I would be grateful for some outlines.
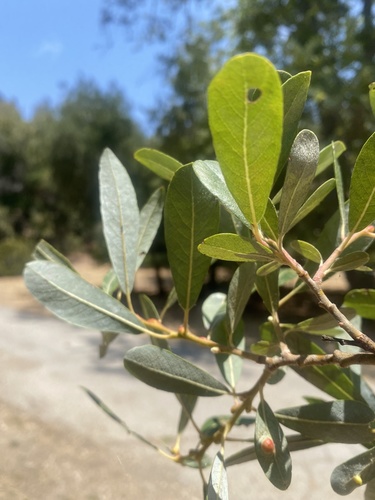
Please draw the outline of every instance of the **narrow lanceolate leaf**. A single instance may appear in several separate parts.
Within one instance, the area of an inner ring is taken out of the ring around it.
[[[250,296],[254,289],[256,274],[256,267],[255,263],[245,263],[240,265],[239,265],[233,276],[229,285],[227,300],[227,317],[231,331],[234,331],[242,317],[244,311]]]
[[[227,500],[229,499],[227,475],[224,462],[223,455],[219,451],[214,460],[211,471],[209,479],[207,496],[207,500]]]
[[[351,180],[349,202],[350,202],[349,215],[349,231],[355,232],[365,228],[375,220],[375,170],[374,166],[375,162],[375,133],[373,133],[362,148],[357,158],[354,168]]]
[[[150,248],[154,240],[162,219],[164,200],[165,193],[163,186],[154,192],[142,209],[140,213],[138,244],[138,253],[136,267],[138,269],[142,263]]]
[[[100,185],[100,199],[103,230],[113,268],[118,278],[121,288],[126,295],[130,294],[133,288],[136,269],[139,227],[139,212],[135,192],[130,178],[122,164],[110,150],[106,149],[101,157],[99,177]]]
[[[316,172],[316,176],[326,170],[333,162],[333,148],[335,151],[336,158],[339,158],[343,152],[345,152],[346,148],[345,144],[340,141],[335,141],[324,148],[320,151],[318,165]]]
[[[369,96],[370,104],[374,117],[375,115],[375,82],[371,82],[373,83],[369,84]]]
[[[275,414],[278,420],[285,426],[311,438],[320,439],[327,442],[352,443],[366,443],[374,440],[375,434],[370,425],[374,418],[374,412],[365,404],[357,401],[341,400],[342,401],[325,402],[278,410]]]
[[[213,377],[207,372],[168,350],[163,349],[150,345],[140,346],[129,350],[124,357],[124,366],[131,374],[148,385],[164,391],[185,394],[210,397],[211,396],[220,396],[224,394],[228,394],[228,389],[220,382]]]
[[[181,405],[181,410],[179,422],[178,427],[178,434],[181,435],[185,429],[189,421],[190,420],[198,399],[198,397],[194,395],[184,394],[175,394],[178,400]]]
[[[344,299],[344,306],[352,308],[356,310],[357,314],[364,318],[369,319],[375,319],[375,290],[369,289],[354,289],[347,293]]]
[[[32,294],[48,309],[57,316],[68,322],[82,327],[117,333],[140,333],[145,330],[137,317],[118,301],[107,294],[103,291],[87,282],[76,273],[66,267],[52,262],[36,261],[28,264],[25,269],[24,276],[26,285]]]
[[[221,233],[205,238],[198,248],[201,253],[210,257],[222,260],[241,262],[268,261],[272,258],[265,253],[259,253],[257,248],[249,241],[242,238],[238,235],[233,233]]]
[[[286,490],[289,486],[291,481],[292,467],[290,454],[288,448],[288,444],[283,432],[274,414],[268,404],[263,399],[259,404],[256,417],[255,430],[255,449],[258,460],[266,476],[274,486],[281,490]]]
[[[272,201],[269,198],[267,205],[265,213],[263,218],[261,222],[262,231],[270,238],[271,238],[275,241],[279,240],[278,239],[278,217],[276,209]]]
[[[314,334],[328,334],[326,335],[337,333],[341,328],[339,327],[336,319],[332,317],[332,315],[328,313],[324,313],[324,314],[308,319],[298,323],[294,326],[293,330],[300,331],[305,331]],[[352,320],[356,314],[356,310],[349,308],[341,308],[340,311],[346,316],[348,320]]]
[[[193,163],[194,171],[199,179],[209,192],[215,196],[228,212],[232,214],[246,226],[250,228],[250,224],[241,211],[227,186],[218,162],[214,161],[205,161],[199,160]]]
[[[214,144],[215,151],[228,187],[247,220],[254,224],[260,221],[264,214],[276,171],[281,147],[283,112],[283,98],[279,76],[272,64],[263,57],[253,54],[244,54],[231,59],[214,78],[208,90],[208,104],[209,122]]]
[[[305,241],[299,240],[295,240],[291,242],[291,247],[296,251],[307,259],[320,264],[323,260],[321,255],[318,249],[311,244]]]
[[[311,184],[314,178],[319,156],[319,143],[314,133],[308,130],[302,130],[296,137],[291,150],[284,183],[281,196],[279,214],[279,231],[281,235],[285,235],[290,228],[292,222],[301,206],[306,200],[311,189]]]
[[[347,254],[344,256],[337,259],[333,264],[330,269],[331,272],[345,271],[352,270],[356,269],[366,264],[369,260],[369,254],[366,252],[360,251],[356,251]]]
[[[153,172],[160,177],[168,181],[170,181],[177,170],[183,166],[183,164],[171,157],[161,152],[154,149],[148,148],[144,148],[137,150],[134,154],[134,158]]]
[[[375,448],[371,448],[371,449],[363,453],[352,458],[336,467],[331,474],[331,486],[336,493],[340,495],[347,495],[354,491],[355,489],[368,483],[374,479],[375,475]],[[365,498],[371,498],[366,495]]]
[[[336,183],[336,189],[339,208],[340,217],[341,225],[341,239],[343,239],[347,233],[347,217],[348,213],[345,206],[345,197],[343,181],[341,169],[339,165],[334,142],[332,144],[333,155],[334,159],[333,163],[334,167],[334,172]]]
[[[336,183],[335,179],[329,179],[318,187],[311,195],[301,207],[298,211],[296,215],[290,225],[290,229],[293,227],[317,207],[335,187]]]
[[[293,76],[283,83],[282,88],[284,100],[284,109],[283,132],[282,146],[278,168],[278,173],[281,171],[287,160],[292,145],[296,135],[298,127],[305,104],[310,83],[311,77],[311,71],[306,71]]]
[[[197,247],[205,238],[218,230],[219,220],[219,206],[216,199],[205,189],[196,176],[191,166],[187,166],[178,170],[170,183],[167,194],[165,206],[165,236],[168,258],[179,302],[184,309],[188,310],[195,304],[203,284],[211,259],[199,252]]]
[[[51,245],[44,240],[40,240],[40,241],[36,246],[33,253],[33,258],[37,260],[45,260],[57,263],[66,266],[74,271],[75,271],[74,267],[68,259]]]
[[[257,275],[256,280],[256,286],[257,290],[263,301],[267,309],[271,313],[278,310],[279,297],[278,274],[278,269],[269,274],[262,276]]]

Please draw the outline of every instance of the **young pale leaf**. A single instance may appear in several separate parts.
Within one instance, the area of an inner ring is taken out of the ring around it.
[[[283,83],[282,87],[284,104],[283,136],[282,141],[282,147],[279,160],[278,169],[279,174],[287,161],[289,153],[296,135],[301,116],[304,108],[311,79],[311,71],[306,71],[293,76]]]
[[[136,269],[139,226],[139,212],[135,192],[130,178],[122,164],[110,150],[106,148],[100,160],[99,180],[100,184],[100,203],[104,234],[112,266],[118,278],[121,288],[126,295],[130,294],[133,288]]]
[[[267,262],[269,263],[263,265],[257,269],[256,274],[258,276],[266,276],[275,271],[279,269],[282,264],[280,262],[276,261],[271,261],[273,262]]]
[[[162,219],[164,199],[165,194],[163,186],[154,192],[142,209],[140,213],[138,244],[138,251],[136,269],[140,267],[151,246],[151,245],[154,240]]]
[[[57,251],[54,247],[44,240],[40,240],[40,241],[36,246],[33,253],[33,258],[37,260],[45,260],[57,263],[66,266],[72,270],[75,271],[74,267],[68,259],[64,255]]]
[[[117,276],[113,269],[110,269],[106,274],[103,279],[101,287],[104,292],[112,296],[116,290],[118,290],[120,287]]]
[[[357,401],[341,400],[342,401],[325,402],[278,410],[275,414],[277,418],[283,425],[304,435],[311,438],[320,439],[327,442],[352,443],[364,443],[373,441],[375,436],[370,424],[374,418],[374,412],[365,404]]]
[[[233,233],[222,233],[220,234],[216,234],[204,239],[202,243],[198,246],[199,251],[205,255],[216,259],[239,262],[267,261],[271,259],[265,254],[260,254],[250,241],[244,239],[238,235]]]
[[[290,225],[290,229],[293,227],[315,209],[334,188],[336,184],[335,179],[329,179],[318,187],[311,195],[301,207],[298,211],[296,215]]]
[[[331,475],[331,486],[336,493],[340,495],[348,495],[357,488],[368,483],[374,479],[375,475],[375,448],[371,448],[363,453],[352,458],[335,468]]]
[[[289,162],[287,167],[286,174],[281,196],[279,214],[279,231],[280,235],[285,235],[288,231],[298,211],[307,198],[309,192],[311,188],[311,184],[314,178],[319,156],[319,143],[317,138],[314,133],[309,130],[302,130],[296,137],[289,155]]]
[[[219,451],[214,460],[211,471],[209,479],[207,495],[207,500],[229,500],[227,475],[226,471],[223,456]]]
[[[130,349],[126,354],[124,358],[124,366],[131,374],[146,384],[161,390],[182,394],[187,394],[206,397],[219,396],[230,393],[226,387],[207,372],[167,350],[151,345],[146,345]]]
[[[211,260],[198,251],[198,246],[207,236],[216,232],[219,224],[219,206],[215,198],[205,189],[196,176],[191,166],[185,166],[176,172],[168,188],[165,206],[165,238],[169,262],[180,305],[187,310],[194,306],[199,294]]]
[[[235,57],[225,64],[212,81],[208,90],[208,109],[210,129],[213,137],[215,151],[228,187],[246,219],[254,224],[260,221],[264,214],[276,171],[281,147],[283,112],[283,99],[280,80],[276,70],[268,60],[255,54],[244,54]]]
[[[225,314],[226,309],[227,295],[221,292],[216,292],[209,295],[204,301],[202,305],[202,317],[203,323],[206,329],[209,330],[213,327],[214,323]]]
[[[227,317],[229,322],[230,330],[233,332],[236,328],[242,316],[250,296],[254,289],[256,274],[256,264],[251,262],[239,265],[233,276],[229,285],[227,300]]]
[[[242,222],[245,226],[249,227],[251,226],[241,211],[227,186],[222,172],[219,163],[215,161],[205,161],[199,160],[194,162],[193,167],[195,173],[203,185],[216,197],[226,210]]]
[[[23,274],[27,288],[44,306],[57,316],[70,323],[86,328],[92,328],[102,331],[118,333],[140,333],[144,332],[144,327],[135,315],[117,300],[108,295],[103,291],[87,282],[76,273],[66,267],[52,262],[40,261],[28,263]]]
[[[365,228],[375,220],[375,171],[374,167],[375,161],[375,133],[373,133],[362,148],[356,160],[351,180],[349,200],[350,204],[349,213],[349,231],[355,232]]]
[[[369,96],[370,104],[374,117],[375,115],[375,82],[371,82],[373,83],[369,84]]]
[[[332,272],[345,271],[357,269],[365,264],[369,261],[369,254],[365,252],[361,251],[356,251],[347,254],[337,259],[330,268],[329,271]]]
[[[255,451],[259,462],[266,476],[274,486],[281,490],[286,490],[289,486],[291,481],[292,465],[287,441],[281,428],[274,414],[268,404],[263,399],[259,404],[256,417],[255,428]]]
[[[317,263],[320,264],[323,260],[321,255],[318,249],[311,244],[305,241],[299,240],[295,240],[290,243],[292,248],[307,259]]]
[[[350,291],[345,295],[344,302],[344,306],[352,308],[356,310],[357,314],[364,318],[371,319],[375,319],[375,290],[369,289],[355,289]]]
[[[278,270],[264,276],[257,275],[256,280],[256,286],[257,290],[263,301],[267,309],[271,313],[278,310],[279,297],[278,274]]]
[[[316,172],[316,176],[320,174],[328,168],[333,162],[334,157],[333,154],[333,147],[335,151],[336,158],[339,158],[343,152],[345,152],[346,148],[345,144],[340,141],[335,141],[324,148],[320,151],[318,165]]]
[[[183,166],[183,164],[171,157],[161,152],[154,149],[148,148],[144,148],[137,150],[134,154],[134,158],[153,172],[160,177],[168,181],[170,181],[177,170]]]

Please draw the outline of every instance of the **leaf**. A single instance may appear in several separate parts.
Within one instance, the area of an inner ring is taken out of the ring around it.
[[[160,177],[168,181],[170,181],[177,170],[183,166],[183,164],[166,154],[151,148],[144,148],[137,150],[134,154],[134,158],[153,172]]]
[[[278,216],[275,207],[273,203],[269,198],[267,205],[265,213],[261,223],[262,230],[271,238],[276,241],[278,240]]]
[[[319,143],[314,133],[309,130],[302,130],[296,137],[289,155],[289,162],[287,167],[285,180],[283,185],[280,203],[279,214],[279,231],[280,235],[285,235],[288,231],[298,211],[307,198],[309,192],[311,188],[311,184],[314,178],[319,156]]]
[[[321,255],[318,249],[311,244],[305,241],[299,240],[295,240],[290,243],[290,244],[292,248],[303,256],[307,259],[317,263],[320,264],[323,260]]]
[[[257,458],[266,476],[274,486],[281,490],[285,490],[290,486],[292,468],[291,459],[288,448],[288,444],[281,428],[271,409],[263,399],[259,404],[256,416],[255,429],[255,450]]]
[[[193,168],[195,173],[201,182],[213,196],[215,196],[228,212],[235,216],[238,219],[247,227],[251,226],[241,211],[227,186],[218,162],[206,160],[207,161],[198,160],[193,163]]]
[[[219,315],[220,319],[221,319],[226,310],[226,302],[227,298],[226,294],[220,292],[216,292],[209,295],[204,301],[202,305],[202,318],[204,326],[209,331],[213,326]]]
[[[293,367],[293,370],[313,385],[325,392],[334,398],[342,400],[345,399],[350,400],[357,399],[357,392],[353,383],[343,370],[337,366],[333,365],[327,365],[325,366],[314,366],[301,369]],[[286,341],[292,353],[301,355],[308,354],[315,354],[319,355],[326,354],[321,348],[299,333],[291,332],[286,337]]]
[[[333,156],[334,172],[336,183],[336,189],[339,208],[340,218],[341,237],[343,240],[347,232],[347,211],[345,207],[345,197],[343,181],[341,170],[338,160],[334,143],[332,143],[332,148]]]
[[[212,467],[209,479],[208,488],[207,500],[229,500],[228,486],[227,475],[224,463],[223,455],[219,451],[215,457]]]
[[[74,267],[68,259],[51,245],[42,238],[36,246],[33,253],[33,258],[37,260],[45,260],[57,263],[66,266],[72,270],[75,271]]]
[[[227,316],[232,333],[236,328],[242,316],[251,294],[254,288],[256,275],[256,265],[250,262],[239,265],[232,278],[229,285],[227,300]]]
[[[212,437],[218,430],[222,429],[225,424],[232,418],[232,415],[221,415],[212,417],[206,420],[200,430],[200,434],[206,437]],[[255,423],[255,417],[241,416],[237,418],[234,424],[236,426],[245,426],[247,427]]]
[[[219,218],[219,207],[217,201],[203,186],[195,175],[191,165],[178,170],[172,180],[168,188],[165,206],[165,236],[168,258],[179,302],[184,309],[188,310],[195,304],[203,284],[211,260],[199,252],[197,247],[207,236],[214,233],[218,230]]]
[[[42,261],[28,263],[24,272],[25,283],[30,292],[48,309],[57,316],[70,323],[86,328],[92,328],[102,331],[118,333],[142,333],[145,329],[137,317],[118,301],[96,287],[88,283],[76,273],[64,266],[52,262]]]
[[[160,318],[162,319],[166,313],[177,301],[177,296],[175,287],[173,287],[169,293],[165,304],[160,314]]]
[[[375,171],[374,167],[375,159],[375,133],[373,133],[362,148],[357,158],[352,175],[351,180],[349,200],[350,204],[349,213],[349,230],[353,233],[364,228],[375,220]]]
[[[137,259],[137,251],[139,228],[139,212],[135,192],[130,178],[122,164],[110,150],[106,149],[102,155],[100,161],[99,181],[100,185],[100,203],[104,234],[112,266],[118,278],[122,290],[127,296],[131,293],[134,283]]]
[[[353,270],[358,268],[366,264],[369,260],[369,254],[365,252],[361,251],[356,251],[347,254],[335,260],[335,261],[328,271],[335,272]]]
[[[142,313],[143,318],[147,319],[147,320],[151,319],[155,320],[160,321],[160,318],[156,307],[152,301],[147,295],[143,294],[139,294],[138,298],[140,302]],[[162,338],[158,338],[150,335],[150,339],[152,344],[164,349],[170,349],[170,347],[167,340]],[[160,331],[154,328],[149,322],[147,326],[150,331],[155,331],[160,334]]]
[[[288,447],[290,452],[303,450],[308,449],[312,447],[320,446],[327,443],[325,443],[321,440],[308,438],[304,436],[298,435],[293,435],[289,436],[285,436],[288,443]],[[225,464],[227,467],[243,463],[254,460],[257,458],[255,450],[255,446],[250,446],[239,451],[235,453],[229,457],[225,460]]]
[[[162,349],[152,345],[145,345],[130,349],[126,354],[124,358],[124,366],[131,374],[146,384],[158,389],[175,393],[209,397],[228,394],[228,389],[208,373],[168,350]]]
[[[316,176],[317,176],[327,169],[331,164],[332,166],[334,158],[333,153],[333,148],[335,151],[336,158],[340,157],[342,153],[346,151],[346,147],[344,143],[340,141],[334,141],[320,151],[318,165],[316,172]]]
[[[181,410],[179,422],[178,427],[178,435],[181,435],[185,429],[190,419],[197,402],[198,397],[194,395],[184,394],[175,394],[181,406]]]
[[[363,453],[352,458],[334,469],[331,475],[331,486],[336,493],[340,495],[348,495],[357,488],[372,481],[375,475],[375,448],[371,448]]]
[[[161,222],[163,213],[164,196],[164,188],[162,187],[154,192],[142,209],[140,213],[138,244],[138,251],[136,269],[140,267],[153,242]]]
[[[296,324],[293,328],[293,330],[300,331],[304,331],[313,334],[320,334],[318,335],[327,334],[334,334],[340,331],[344,331],[339,327],[337,320],[328,313],[324,313],[324,314],[305,320]],[[355,310],[350,308],[341,308],[340,310],[350,321],[354,318],[356,314]]]
[[[263,301],[268,311],[272,314],[273,311],[277,311],[278,308],[279,298],[278,273],[278,270],[269,274],[262,276],[257,275],[256,280],[256,286],[257,290]]]
[[[199,251],[205,255],[216,259],[239,262],[268,261],[272,257],[269,257],[265,254],[260,254],[255,246],[247,240],[234,233],[219,233],[204,239],[202,243],[198,247]]]
[[[283,99],[280,80],[276,70],[268,60],[255,54],[244,54],[235,57],[225,64],[212,81],[208,90],[208,109],[210,129],[212,134],[215,151],[228,187],[246,219],[253,224],[259,222],[264,214],[276,171],[281,147],[283,112]],[[255,89],[259,90],[254,101],[248,92]]]
[[[371,319],[375,319],[375,290],[369,289],[355,289],[350,291],[345,295],[344,302],[343,306],[352,308],[356,310],[357,314],[364,318]]]
[[[304,108],[311,79],[311,71],[307,71],[296,74],[283,83],[282,87],[284,104],[283,136],[282,141],[282,147],[278,167],[278,172],[279,174],[286,162],[298,129],[299,122]]]
[[[375,117],[375,82],[373,82],[369,84],[369,96],[370,104],[372,111],[372,112]]]
[[[282,264],[283,263],[281,263],[277,261],[273,261],[266,264],[265,264],[258,268],[256,274],[258,276],[266,276],[279,269]]]
[[[114,292],[120,288],[120,286],[116,274],[113,269],[110,269],[106,274],[103,279],[102,284],[102,290],[107,294],[112,296]]]
[[[306,405],[279,410],[275,414],[277,418],[283,425],[304,435],[311,438],[320,439],[327,442],[350,443],[366,443],[374,440],[375,435],[370,425],[375,416],[373,411],[366,404],[356,401],[343,400],[339,401],[327,402]]]
[[[315,190],[301,207],[298,211],[292,222],[290,223],[289,230],[293,227],[315,209],[326,197],[334,188],[336,184],[335,179],[329,179],[321,185]]]

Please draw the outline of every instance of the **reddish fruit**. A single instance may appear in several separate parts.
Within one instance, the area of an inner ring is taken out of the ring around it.
[[[267,454],[270,454],[275,452],[275,444],[271,437],[266,437],[260,443],[262,451]]]

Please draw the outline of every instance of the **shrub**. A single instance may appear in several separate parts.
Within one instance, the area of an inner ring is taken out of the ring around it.
[[[344,192],[338,160],[345,147],[339,140],[320,150],[318,139],[311,130],[297,131],[309,87],[311,73],[305,72],[293,76],[276,70],[269,61],[257,55],[245,54],[231,59],[214,78],[208,90],[209,123],[218,162],[201,160],[185,165],[153,149],[140,149],[134,156],[144,165],[169,182],[166,194],[159,188],[140,211],[130,178],[118,159],[108,149],[102,155],[99,174],[101,211],[105,238],[112,266],[100,290],[85,282],[62,255],[44,241],[39,244],[34,253],[35,261],[26,265],[25,278],[29,290],[57,316],[78,326],[99,329],[102,333],[101,356],[118,334],[145,335],[145,344],[125,352],[124,366],[135,377],[157,389],[175,393],[181,412],[178,441],[172,449],[159,451],[177,463],[203,468],[211,466],[211,474],[203,481],[207,499],[228,498],[226,468],[236,464],[257,459],[269,480],[279,489],[286,490],[291,482],[291,452],[331,442],[364,444],[364,453],[333,469],[331,481],[334,492],[344,495],[367,483],[368,493],[375,490],[375,424],[375,396],[360,374],[360,365],[375,364],[375,342],[360,330],[360,317],[375,319],[375,290],[350,290],[340,308],[323,292],[322,281],[337,272],[355,269],[360,272],[370,271],[368,250],[374,238],[375,200],[375,133],[364,145],[354,165],[348,200]],[[158,311],[150,298],[141,295],[142,315],[135,314],[132,293],[135,274],[151,245],[163,215],[168,259],[174,282],[174,287],[162,311]],[[272,408],[272,401],[267,401],[267,381],[285,384],[284,367],[290,367],[312,384],[325,392],[328,398],[285,409]],[[237,266],[226,294],[213,294],[204,301],[202,310],[206,331],[196,334],[189,329],[189,314],[198,299],[209,265],[216,259],[235,262]],[[287,239],[298,232],[299,223],[319,206],[334,189],[337,195],[337,208],[318,237],[311,231],[309,241]],[[211,351],[223,376],[222,381],[173,352],[173,343],[176,338],[191,342]],[[323,310],[322,314],[296,323],[282,322],[283,307],[294,295],[307,290]],[[258,339],[250,344],[244,333],[242,316],[248,299],[255,290],[260,295],[270,315],[260,328]],[[194,421],[194,407],[199,397],[227,397],[228,416],[209,415],[203,427]],[[263,370],[258,380],[244,392],[237,392],[243,362],[262,364]],[[228,441],[234,426],[244,426],[244,440],[248,441],[249,425],[253,426],[253,443],[228,457]],[[198,444],[185,454],[179,449],[180,435],[191,419],[198,433]],[[166,311],[176,299],[182,308],[182,325],[176,332],[163,323]],[[88,389],[87,391],[104,411],[135,436],[157,448],[133,431]],[[232,231],[220,232],[220,208],[232,215]],[[294,289],[283,295],[280,286],[295,279]],[[333,175],[322,183],[320,176],[332,166]],[[315,336],[327,342],[327,352],[314,341]],[[295,433],[286,437],[282,427],[292,429]]]

